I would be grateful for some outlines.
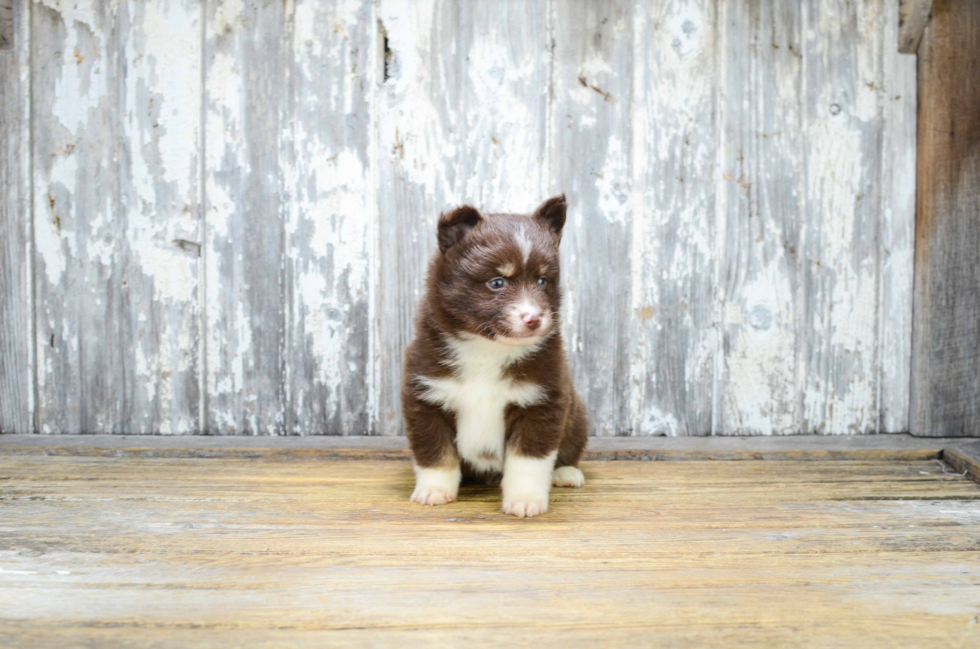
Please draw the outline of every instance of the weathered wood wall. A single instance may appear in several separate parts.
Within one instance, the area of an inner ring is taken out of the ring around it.
[[[32,316],[30,311],[32,302],[30,277],[32,273],[30,199],[30,109],[29,104],[30,90],[28,36],[29,28],[25,8],[21,4],[15,17],[11,3],[0,0],[0,432],[31,431],[34,406],[31,334]]]
[[[917,435],[980,436],[980,242],[980,45],[980,3],[970,0],[935,0],[919,49],[920,99],[918,154],[918,218],[916,234],[915,289],[911,430]]]
[[[566,192],[571,206],[565,241],[565,328],[573,368],[599,435],[859,433],[908,430],[915,179],[916,57],[898,55],[898,0],[688,0],[401,2],[394,0],[132,0],[16,1],[14,48],[1,51],[4,171],[0,365],[0,431],[48,433],[397,434],[401,429],[398,397],[401,362],[440,210],[467,201],[489,211],[527,211],[551,194]]]

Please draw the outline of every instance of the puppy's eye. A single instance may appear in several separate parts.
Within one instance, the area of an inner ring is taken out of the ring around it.
[[[497,291],[503,288],[505,284],[505,280],[499,277],[491,280],[487,283],[488,287],[493,290]]]
[[[548,281],[545,277],[540,277],[537,281],[538,285],[543,287],[547,285]]]

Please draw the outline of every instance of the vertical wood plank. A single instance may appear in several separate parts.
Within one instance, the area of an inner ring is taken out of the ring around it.
[[[917,214],[915,254],[911,427],[912,434],[935,436],[980,436],[980,251],[980,80],[980,4],[964,0],[936,0],[919,49],[919,78]]]
[[[285,238],[286,342],[286,432],[293,434],[368,434],[371,425],[370,346],[369,301],[372,295],[369,276],[377,271],[372,221],[376,216],[370,159],[371,119],[369,99],[375,82],[372,48],[376,32],[370,0],[352,2],[300,0],[287,13],[290,48],[288,98],[283,126],[281,163],[284,175],[284,195],[288,203]]]
[[[288,212],[281,162],[284,111],[290,87],[285,7],[281,1],[226,2],[208,2],[205,30],[205,188],[206,200],[205,221],[207,400],[206,432],[214,434],[282,434],[285,430],[284,377],[285,373],[284,254],[285,220]]]
[[[879,423],[877,404],[879,375],[878,342],[881,200],[880,171],[882,139],[882,71],[881,67],[883,4],[875,1],[815,0],[803,4],[804,61],[803,124],[806,164],[802,245],[802,300],[804,309],[800,343],[802,406],[801,432],[822,434],[875,433]]]
[[[119,94],[115,117],[123,141],[117,144],[119,186],[113,218],[123,218],[125,224],[118,265],[125,361],[124,372],[126,402],[121,429],[128,432],[182,434],[198,432],[200,421],[200,353],[201,320],[199,284],[202,235],[200,226],[201,52],[200,33],[202,13],[197,0],[131,0],[120,4],[117,74],[111,81]]]
[[[916,57],[902,55],[891,46],[898,37],[898,0],[886,0],[883,24],[882,66],[883,70],[882,105],[881,217],[879,336],[880,387],[878,432],[887,433],[907,432],[909,428],[913,294],[913,264],[915,223],[917,74]]]
[[[8,22],[0,27],[10,39],[0,42],[0,178],[0,433],[33,433],[33,360],[30,195],[30,71],[29,64],[30,42],[30,3],[20,2],[7,7],[0,18]]]
[[[633,322],[630,354],[631,410],[633,434],[706,435],[712,431],[712,402],[717,335],[714,326],[714,282],[716,171],[715,93],[717,74],[715,3],[705,0],[677,3],[656,0],[642,0],[637,3],[634,24],[634,105],[632,129],[633,221],[631,256],[631,317]]]
[[[630,409],[630,243],[632,208],[630,155],[632,96],[633,2],[627,1],[597,3],[582,1],[554,3],[554,62],[551,119],[553,193],[565,192],[570,206],[563,237],[564,330],[575,383],[590,412],[593,433],[603,435],[627,434],[631,427]]]
[[[397,434],[402,428],[399,399],[403,350],[411,339],[416,306],[423,289],[427,262],[435,246],[435,225],[440,211],[466,201],[485,211],[529,212],[545,198],[547,183],[547,97],[550,65],[546,3],[506,2],[484,3],[422,2],[410,4],[381,0],[378,10],[381,53],[377,154],[380,210],[378,228],[380,273],[377,312],[379,418],[376,433]]]
[[[38,431],[45,433],[109,432],[118,427],[121,416],[121,340],[117,283],[111,278],[121,236],[112,218],[114,189],[109,122],[114,100],[109,95],[109,79],[115,74],[111,20],[101,3],[59,10],[35,1],[32,10],[32,57],[34,213],[38,383]]]
[[[196,2],[135,2],[126,3],[95,2],[66,6],[35,2],[32,13],[34,227],[37,265],[38,428],[42,432],[89,433],[193,432],[198,426],[197,281],[198,248],[197,181],[200,56]]]
[[[721,10],[722,49],[719,73],[720,157],[719,218],[723,219],[719,294],[724,358],[717,388],[716,434],[791,434],[799,431],[796,348],[798,344],[800,267],[799,232],[802,212],[801,179],[805,172],[800,124],[801,50],[799,7],[794,3],[764,1],[724,3]]]

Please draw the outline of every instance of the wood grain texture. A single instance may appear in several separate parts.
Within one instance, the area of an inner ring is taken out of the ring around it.
[[[522,521],[500,515],[497,487],[464,487],[460,502],[436,509],[407,503],[413,476],[408,462],[296,462],[287,464],[234,460],[43,457],[0,457],[0,474],[4,479],[0,589],[0,638],[6,646],[92,643],[217,645],[230,643],[408,645],[419,643],[524,645],[529,644],[648,644],[650,637],[671,645],[808,644],[834,646],[973,646],[980,637],[976,619],[980,487],[931,460],[906,462],[591,462],[583,466],[589,483],[581,490],[555,490],[552,510],[541,519]]]
[[[284,3],[256,0],[243,3],[208,2],[205,29],[205,221],[206,395],[206,432],[221,434],[281,434],[285,432],[285,298],[284,255],[288,206],[281,159],[289,126],[286,122],[290,57]]]
[[[980,152],[980,78],[966,71],[980,68],[980,6],[976,2],[936,1],[919,52],[919,80],[917,210],[915,264],[911,431],[919,435],[980,436],[980,264],[976,263],[980,242]]]
[[[878,432],[909,431],[909,414],[912,334],[913,263],[915,240],[916,167],[917,62],[915,58],[901,55],[892,46],[897,28],[895,0],[886,2],[883,18],[882,75],[883,80],[879,102],[882,120],[881,176],[879,265],[878,361],[880,367],[878,409]]]
[[[9,2],[0,2],[8,10],[0,15],[0,20],[9,20],[9,26],[0,24],[0,31],[9,28],[10,41],[0,44],[0,433],[34,433],[33,321],[32,256],[30,210],[31,193],[30,166],[30,4],[18,2],[16,14]]]
[[[282,144],[280,156],[287,213],[285,228],[285,431],[289,434],[363,434],[371,429],[373,392],[370,355],[372,280],[377,263],[373,224],[376,214],[370,156],[372,125],[369,98],[375,84],[374,25],[370,0],[355,2],[303,0],[287,6],[287,38],[290,47],[286,87],[288,103],[284,108]]]
[[[38,415],[38,432],[110,432],[119,419],[123,378],[122,345],[108,345],[106,340],[121,341],[119,309],[119,295],[122,280],[111,275],[120,237],[112,217],[114,176],[107,120],[116,116],[110,91],[110,66],[116,61],[112,55],[110,18],[101,5],[84,4],[67,15],[42,3],[32,4],[32,108],[34,112],[33,155],[34,197],[33,220],[36,255],[36,324]],[[94,259],[88,263],[89,246],[94,244]]]
[[[383,81],[377,97],[378,142],[377,147],[380,265],[376,312],[378,416],[376,434],[396,434],[402,430],[399,398],[403,350],[413,336],[416,307],[422,293],[427,263],[436,245],[436,222],[441,211],[466,202],[485,212],[531,212],[548,194],[547,107],[550,67],[547,3],[514,1],[494,3],[419,2],[411,4],[382,0],[378,8]]]
[[[219,458],[260,459],[277,461],[358,459],[371,460],[409,460],[410,456],[405,437],[385,436],[308,436],[304,437],[234,436],[63,435],[53,436],[27,435],[2,435],[0,439],[0,455],[23,455],[160,458]],[[901,461],[938,459],[962,445],[960,438],[918,438],[904,435],[838,436],[794,435],[790,436],[640,437],[599,437],[591,440],[583,458],[587,460],[697,461],[787,461],[820,460]]]
[[[680,4],[656,0],[645,0],[636,4],[634,17],[632,155],[633,224],[631,238],[631,336],[630,363],[632,433],[646,435],[705,435],[711,433],[717,340],[715,321],[716,189],[715,94],[718,32],[715,3],[701,0]]]
[[[882,37],[884,3],[842,1],[804,3],[803,7],[804,43],[803,105],[805,176],[802,197],[804,201],[802,250],[802,319],[798,352],[800,359],[802,432],[837,434],[874,432],[878,429],[877,397],[879,385],[878,351],[880,206],[882,190],[880,181],[881,151]]]
[[[632,230],[631,145],[633,22],[632,1],[598,3],[583,1],[554,3],[553,20],[554,48],[553,58],[550,156],[553,194],[564,193],[571,205],[562,240],[564,295],[563,330],[576,388],[588,405],[593,435],[623,434],[630,430],[630,357],[631,299],[630,238]]]
[[[950,465],[955,470],[960,472],[974,481],[980,483],[980,442],[974,442],[969,444],[960,444],[944,449],[942,456],[943,461]]]
[[[716,390],[714,434],[785,434],[799,431],[801,423],[798,389],[800,368],[797,350],[802,341],[801,265],[802,187],[805,174],[803,135],[800,130],[802,74],[801,8],[796,3],[760,2],[756,3],[725,3],[718,23],[723,26],[719,76],[719,154],[721,166],[718,206],[721,213],[719,230],[720,284],[717,288],[721,321],[721,367]]]
[[[199,425],[198,310],[198,152],[200,79],[199,13],[196,2],[86,2],[68,6],[33,3],[32,78],[34,209],[34,243],[37,251],[36,296],[38,367],[38,430],[42,432],[193,432]]]
[[[720,291],[724,359],[716,395],[716,434],[743,434],[891,432],[908,430],[915,142],[914,62],[883,46],[895,34],[897,2],[858,5],[823,3],[809,5],[814,12],[781,3],[736,3],[725,5],[720,116],[722,183],[719,203],[724,244]],[[819,26],[801,40],[799,31],[812,22]]]
[[[932,0],[900,0],[899,7],[898,52],[908,54],[914,54],[918,51],[925,28],[929,18],[932,6]]]
[[[372,125],[368,102],[373,80],[371,3],[255,2],[240,5],[215,3],[209,11],[205,37],[208,50],[207,97],[207,284],[208,432],[216,434],[347,434],[367,431],[371,421],[369,341],[370,270],[374,263],[369,146]]]
[[[21,416],[36,391],[38,432],[392,435],[402,432],[399,398],[401,366],[441,211],[466,201],[486,211],[529,211],[549,195],[565,191],[571,203],[563,251],[566,298],[564,330],[576,379],[599,435],[707,435],[889,432],[909,429],[915,147],[915,59],[897,54],[899,0],[787,3],[741,0],[457,3],[446,0],[173,2],[34,0],[30,52],[34,129],[30,180],[35,186],[28,229],[5,241],[7,293],[30,297],[37,287],[26,360],[15,333],[4,336],[2,391]],[[977,332],[970,308],[956,302],[942,313],[959,346]],[[971,356],[952,373],[963,388],[947,406],[975,414]],[[971,295],[973,275],[943,267],[960,295]],[[37,346],[37,381],[22,369]],[[20,328],[25,316],[13,312],[0,326]],[[34,245],[37,271],[20,274]],[[950,235],[973,246],[974,231]]]

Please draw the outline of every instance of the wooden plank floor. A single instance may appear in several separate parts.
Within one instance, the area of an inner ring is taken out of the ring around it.
[[[586,488],[554,491],[551,513],[538,519],[520,520],[500,515],[497,488],[464,487],[459,503],[434,509],[408,503],[413,473],[404,461],[344,460],[339,461],[0,455],[0,646],[217,646],[286,644],[395,646],[436,645],[653,645],[980,646],[980,487],[934,460],[880,461],[586,462]]]

